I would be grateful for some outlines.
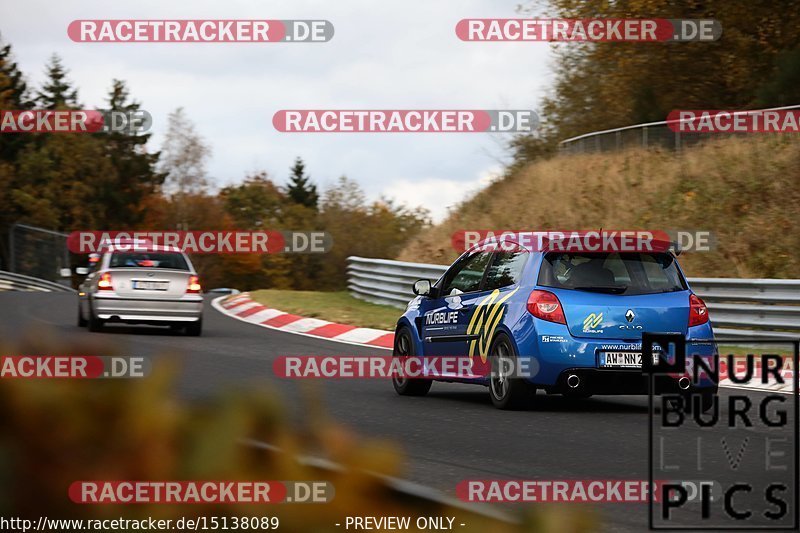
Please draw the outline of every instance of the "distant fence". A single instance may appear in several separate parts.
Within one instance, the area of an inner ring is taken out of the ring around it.
[[[684,147],[712,138],[728,135],[748,135],[744,133],[713,133],[675,132],[670,129],[669,124],[679,124],[681,120],[644,123],[588,133],[561,141],[559,145],[560,152],[568,154],[617,151],[634,147],[649,148],[658,147],[671,150],[679,150]],[[758,111],[776,111],[796,109],[800,109],[800,104],[782,107],[757,110],[744,110],[733,114],[746,114]]]
[[[715,278],[689,278],[693,290],[707,302],[716,334],[722,337],[781,338],[794,339],[800,338],[800,280]],[[437,280],[446,270],[448,266],[366,258],[351,256],[348,260],[348,288],[353,296],[367,301],[402,308],[413,298],[412,285],[418,279]]]
[[[61,271],[70,268],[70,255],[66,244],[68,235],[65,233],[15,222],[9,229],[9,263],[7,267],[8,271],[51,281],[62,279]]]

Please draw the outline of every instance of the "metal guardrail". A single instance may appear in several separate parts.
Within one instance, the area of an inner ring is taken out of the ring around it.
[[[715,333],[720,337],[780,338],[797,339],[800,335],[800,280],[778,279],[694,278],[689,278],[690,287],[707,303]],[[348,288],[353,296],[370,302],[402,308],[413,298],[412,286],[414,281],[421,279],[437,280],[446,270],[448,266],[366,258],[351,256],[348,260]]]
[[[447,266],[374,259],[351,256],[347,258],[348,287],[353,296],[370,302],[398,307],[404,307],[414,296],[411,289],[414,282],[419,279],[427,279],[436,280],[447,270]]]
[[[675,150],[679,150],[684,146],[695,144],[700,141],[725,135],[734,135],[738,133],[711,133],[677,132],[670,129],[669,125],[690,121],[688,120],[674,120],[639,124],[588,133],[563,140],[559,144],[560,153],[572,154],[579,153],[608,152],[637,147],[648,148],[659,147]],[[799,109],[800,105],[791,105],[782,107],[754,110],[743,110],[731,114],[733,115],[746,114],[765,111],[777,111]]]
[[[54,292],[75,292],[72,288],[55,282],[50,281],[5,271],[0,271],[0,291],[31,291]]]

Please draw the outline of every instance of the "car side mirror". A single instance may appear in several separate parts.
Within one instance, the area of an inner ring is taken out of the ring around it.
[[[86,267],[78,267],[75,269],[75,273],[78,275],[86,275],[89,273],[89,269]]]
[[[413,291],[415,295],[422,296],[426,296],[430,295],[432,286],[430,280],[420,279],[415,282],[413,286]]]

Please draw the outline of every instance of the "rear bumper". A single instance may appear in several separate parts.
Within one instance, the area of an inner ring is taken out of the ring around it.
[[[649,393],[649,376],[637,370],[615,370],[584,368],[571,368],[563,371],[559,376],[554,386],[547,389],[551,392],[570,392],[607,395],[637,395]],[[654,378],[655,394],[703,392],[716,392],[717,386],[711,382],[702,382],[697,386],[690,386],[686,389],[682,389],[679,385],[677,377],[666,375],[656,375]],[[569,376],[578,376],[579,382],[574,388],[569,386],[568,381]]]
[[[116,296],[95,296],[90,303],[95,315],[102,320],[117,320],[125,322],[193,322],[198,320],[202,317],[203,300],[201,296],[185,297],[174,299],[149,299],[127,298]]]
[[[536,363],[529,365],[537,371],[528,378],[530,382],[546,389],[561,389],[569,373],[583,372],[587,383],[592,383],[606,394],[647,394],[647,376],[642,374],[641,369],[599,367],[601,352],[624,351],[642,351],[641,341],[620,339],[584,339],[572,337],[565,325],[542,321],[531,317],[522,321],[514,333],[519,357],[532,359]],[[711,367],[717,349],[714,342],[687,340],[687,354],[700,355]],[[712,340],[714,336],[709,324],[689,328],[687,338]],[[678,376],[666,375],[657,375],[658,386],[677,389]],[[698,386],[704,388],[713,388],[717,385],[707,378],[702,378]]]

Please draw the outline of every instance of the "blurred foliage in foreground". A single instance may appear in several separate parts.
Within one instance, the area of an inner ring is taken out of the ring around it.
[[[342,531],[334,525],[348,515],[389,516],[453,516],[471,531],[513,532],[520,531],[584,532],[596,530],[596,524],[584,506],[559,507],[541,506],[521,517],[521,525],[513,525],[420,499],[398,496],[371,473],[402,477],[400,453],[390,443],[360,439],[327,419],[321,406],[309,396],[304,420],[288,422],[274,398],[256,391],[240,391],[218,397],[214,400],[190,404],[179,399],[175,392],[176,366],[167,354],[156,355],[153,374],[149,378],[128,380],[43,380],[3,379],[0,385],[0,516],[64,518],[170,518],[206,516],[279,516],[281,531]],[[217,505],[77,505],[69,501],[67,488],[77,480],[193,480],[327,480],[335,485],[335,497],[330,504]],[[119,351],[95,342],[84,345],[63,345],[40,333],[17,345],[0,345],[1,354],[87,354],[120,355]],[[322,456],[345,467],[340,471],[321,470],[298,463],[292,457],[303,454]],[[242,444],[242,439],[252,439],[276,445],[287,453],[275,453]]]

